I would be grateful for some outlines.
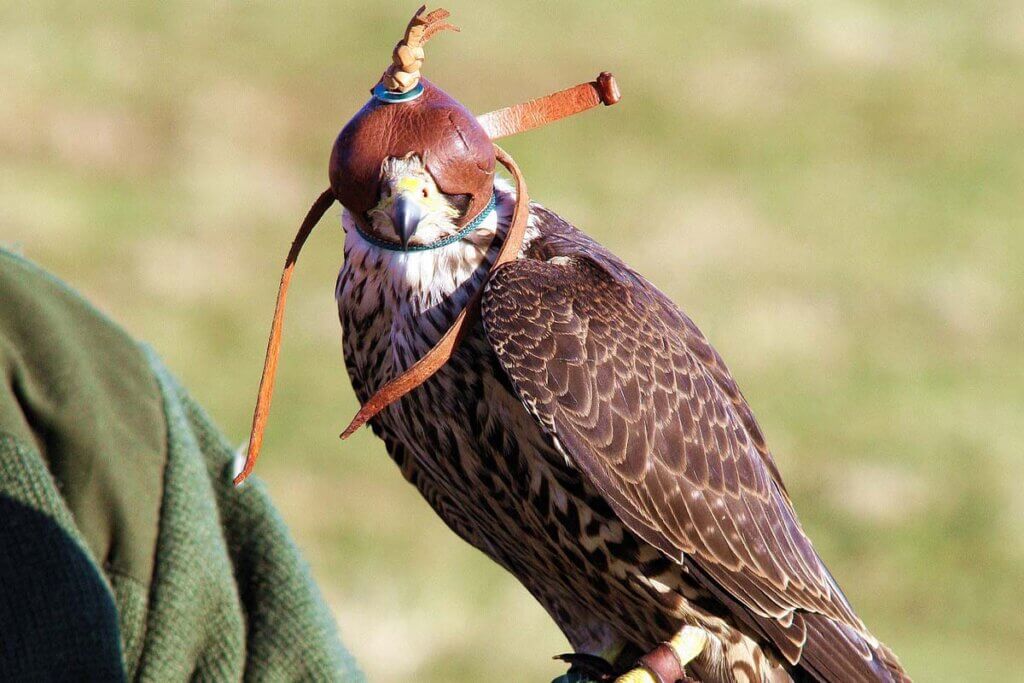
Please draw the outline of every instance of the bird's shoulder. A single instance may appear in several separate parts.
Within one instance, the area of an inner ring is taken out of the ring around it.
[[[489,291],[484,293],[491,311],[498,312],[502,298],[496,295],[497,290],[506,289],[515,292],[506,298],[521,304],[538,299],[527,294],[532,282],[553,290],[571,291],[582,297],[599,294],[615,299],[605,315],[621,315],[627,307],[654,325],[663,339],[670,339],[685,348],[695,367],[712,379],[727,400],[770,475],[784,495],[788,494],[760,427],[748,403],[722,357],[691,318],[652,283],[611,251],[553,211],[538,204],[532,204],[530,225],[534,231],[521,259],[508,265],[488,283]]]
[[[527,409],[635,533],[679,562],[688,556],[710,580],[758,618],[792,627],[794,610],[818,611],[860,630],[862,626],[802,530],[773,459],[751,410],[724,362],[690,318],[652,284],[616,256],[547,209],[534,207],[531,213],[536,234],[520,259],[498,268],[486,286],[481,305],[485,334]],[[798,655],[803,628],[786,634],[784,649],[791,660]]]

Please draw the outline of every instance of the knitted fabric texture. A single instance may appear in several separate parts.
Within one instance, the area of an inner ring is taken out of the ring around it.
[[[362,681],[362,676],[337,637],[334,621],[263,485],[252,478],[239,490],[231,485],[233,449],[147,347],[140,346],[59,281],[21,258],[0,250],[0,603],[0,680],[307,680]]]

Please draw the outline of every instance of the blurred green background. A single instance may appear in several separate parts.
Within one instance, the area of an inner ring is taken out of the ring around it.
[[[1024,338],[1024,13],[1019,2],[762,1],[700,2],[447,4],[464,33],[441,36],[428,47],[425,74],[479,113],[587,80],[604,68],[616,72],[624,94],[621,104],[507,141],[536,197],[612,248],[663,288],[697,321],[729,362],[769,438],[805,526],[863,618],[920,680],[1023,680],[1024,615]],[[326,182],[326,162],[335,133],[366,99],[416,3],[280,2],[4,3],[0,4],[0,240],[65,278],[138,337],[149,340],[231,437],[241,443],[247,434],[280,265],[298,222]],[[356,407],[343,367],[332,289],[343,245],[336,209],[307,245],[293,291],[276,398],[260,468],[337,615],[343,636],[373,681],[548,680],[563,669],[549,658],[568,647],[546,615],[513,580],[442,526],[366,431],[344,444],[336,436]]]

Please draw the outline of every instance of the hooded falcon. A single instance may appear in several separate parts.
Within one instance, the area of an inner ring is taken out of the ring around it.
[[[344,259],[336,286],[345,362],[356,395],[365,405],[393,381],[420,372],[422,360],[441,345],[450,350],[443,363],[369,421],[402,473],[453,531],[513,574],[554,619],[575,651],[566,660],[597,679],[722,682],[811,680],[835,682],[908,681],[896,657],[867,630],[806,536],[760,427],[726,365],[691,319],[644,277],[557,214],[526,199],[517,169],[515,187],[495,177],[495,154],[502,155],[476,117],[419,74],[423,43],[443,16],[420,9],[369,102],[340,133],[332,156],[327,204],[343,203]],[[507,250],[520,207],[525,217],[520,243]]]

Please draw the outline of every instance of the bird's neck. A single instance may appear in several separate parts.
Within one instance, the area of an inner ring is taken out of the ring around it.
[[[356,229],[351,215],[343,214],[345,233],[345,261],[337,293],[340,304],[358,316],[386,316],[390,318],[390,333],[394,337],[415,331],[416,336],[427,340],[439,338],[484,282],[487,271],[497,254],[497,236],[509,225],[515,196],[504,188],[496,188],[496,207],[479,227],[464,239],[449,245],[424,251],[406,252],[383,249],[365,240]]]

